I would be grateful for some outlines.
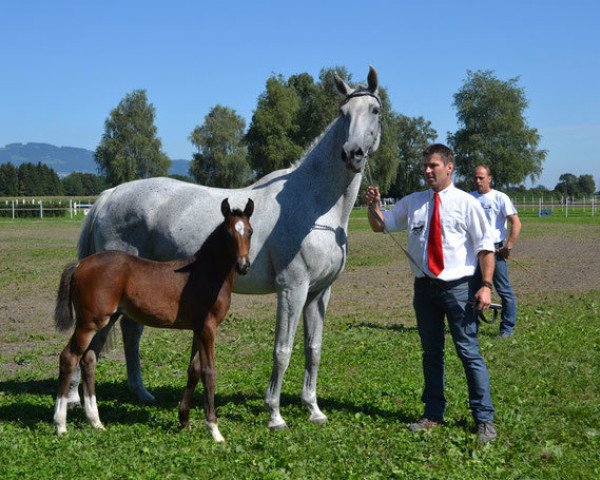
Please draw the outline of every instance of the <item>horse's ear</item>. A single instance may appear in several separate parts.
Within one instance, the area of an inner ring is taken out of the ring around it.
[[[368,83],[368,90],[373,94],[377,93],[378,87],[378,77],[377,73],[375,69],[372,65],[369,66]]]
[[[221,211],[224,217],[228,217],[231,213],[231,209],[228,200],[228,198],[226,198],[222,201],[221,206]]]
[[[250,218],[254,210],[254,204],[253,200],[249,198],[246,205],[244,212],[244,215],[249,218]]]
[[[346,96],[350,95],[353,91],[352,87],[351,89],[335,72],[334,76],[334,80],[337,88],[339,92]]]

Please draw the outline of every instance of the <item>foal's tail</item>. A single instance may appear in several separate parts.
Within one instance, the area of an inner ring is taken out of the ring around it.
[[[54,317],[55,326],[57,330],[63,332],[71,329],[75,322],[75,318],[73,312],[71,298],[71,283],[77,265],[76,261],[66,266],[62,274],[59,285],[56,302]]]

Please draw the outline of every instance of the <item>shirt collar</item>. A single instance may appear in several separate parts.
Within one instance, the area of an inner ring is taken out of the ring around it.
[[[456,188],[453,183],[450,183],[450,185],[441,191],[437,193],[441,194],[439,195],[444,195],[452,190]],[[430,198],[433,198],[434,194],[434,192],[431,188],[430,190]]]

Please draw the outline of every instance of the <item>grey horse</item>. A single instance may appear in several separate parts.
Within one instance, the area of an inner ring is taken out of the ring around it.
[[[255,202],[254,233],[250,255],[252,267],[247,275],[238,277],[233,291],[244,294],[277,293],[277,313],[272,373],[265,400],[270,412],[269,428],[284,428],[286,424],[280,413],[280,396],[284,375],[289,363],[295,333],[300,316],[304,317],[305,373],[301,399],[310,412],[310,421],[319,425],[328,421],[317,405],[316,385],[321,349],[323,324],[332,284],[343,271],[347,255],[347,229],[349,217],[358,194],[368,155],[378,148],[381,131],[381,102],[378,96],[378,82],[376,70],[370,66],[367,87],[351,88],[336,75],[336,88],[346,97],[339,114],[294,166],[268,174],[249,187],[227,190],[196,185],[165,178],[152,178],[125,183],[102,193],[85,219],[78,244],[79,257],[83,258],[97,251],[112,249],[123,250],[143,257],[162,261],[191,255],[221,220],[218,215],[220,202],[227,196],[232,206],[242,205],[250,196]],[[154,401],[153,397],[144,387],[140,371],[139,342],[143,327],[124,317],[121,322],[127,365],[128,385],[141,401]],[[69,394],[69,402],[79,402],[78,385],[75,379]],[[98,335],[90,348],[99,355],[105,337]]]

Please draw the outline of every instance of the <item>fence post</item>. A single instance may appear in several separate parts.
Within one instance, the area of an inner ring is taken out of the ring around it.
[[[13,198],[12,203],[12,218],[14,221],[15,217],[15,201]]]
[[[43,217],[43,204],[41,200],[39,201],[40,213],[40,219],[44,218]]]
[[[73,216],[73,203],[72,199],[69,199],[69,209],[70,217],[72,220]]]

